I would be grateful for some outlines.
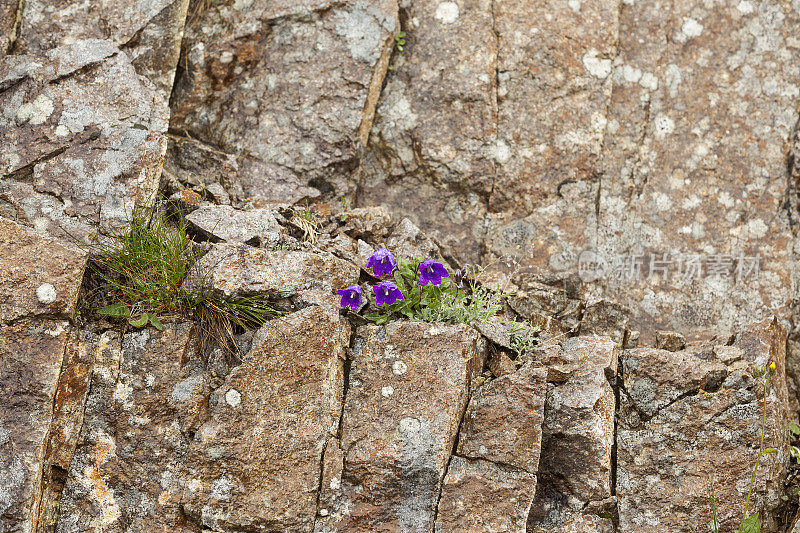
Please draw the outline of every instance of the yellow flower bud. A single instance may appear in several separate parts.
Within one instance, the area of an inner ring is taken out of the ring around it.
[[[769,365],[770,370],[774,371],[776,367],[775,363],[773,362]]]

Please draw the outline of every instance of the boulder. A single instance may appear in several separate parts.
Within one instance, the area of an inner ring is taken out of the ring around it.
[[[15,44],[15,53],[32,54],[41,54],[47,50],[83,39],[108,39],[128,54],[137,72],[154,83],[165,101],[169,98],[180,51],[180,44],[190,0],[157,0],[141,3],[118,0],[69,0],[55,4],[46,0],[26,0],[22,8],[19,34]]]
[[[41,482],[44,471],[43,465],[59,376],[66,346],[70,336],[69,323],[59,321],[22,319],[0,329],[0,439],[0,531],[36,531],[38,514],[41,503]]]
[[[482,460],[470,460],[453,455],[444,481],[436,519],[436,530],[449,532],[480,533],[488,531],[502,531],[512,533],[525,533],[527,516],[536,486],[536,476],[532,473]]]
[[[0,216],[0,270],[3,274],[0,278],[0,323],[9,322],[23,316],[31,317],[39,315],[73,317],[86,264],[86,252],[75,246],[38,234],[33,230]]]
[[[272,211],[265,209],[239,210],[229,206],[213,205],[198,208],[185,217],[191,228],[215,242],[241,243],[257,246],[264,245],[268,246],[277,243],[286,232],[278,223]]]
[[[202,528],[217,531],[313,531],[321,479],[330,487],[335,476],[331,471],[333,444],[326,445],[337,433],[342,410],[345,348],[349,341],[350,329],[333,307],[311,306],[266,324],[256,333],[250,350],[208,399],[209,415],[197,430],[188,450],[189,458],[182,482],[181,502],[187,515]]]
[[[711,495],[712,485],[720,531],[733,530],[741,519],[760,443],[762,417],[765,416],[764,448],[775,448],[775,452],[762,456],[753,487],[749,513],[761,512],[763,532],[778,531],[775,511],[782,501],[785,467],[788,460],[787,397],[784,368],[786,333],[774,319],[754,324],[738,333],[732,345],[740,350],[741,358],[730,362],[727,367],[716,360],[714,344],[673,352],[646,349],[624,351],[622,369],[623,389],[617,438],[617,496],[619,500],[619,528],[625,531],[698,531],[711,521]],[[769,366],[773,362],[776,369],[765,398],[762,379],[754,377],[752,368]],[[718,376],[720,366],[725,370]]]
[[[367,326],[359,328],[350,355],[351,363],[341,428],[342,466],[341,484],[329,512],[318,519],[316,530],[322,532],[365,532],[388,528],[432,532],[440,489],[467,402],[470,381],[483,367],[486,347],[477,332],[466,326],[397,321],[383,327]],[[323,497],[328,489],[323,485]]]
[[[53,237],[89,242],[96,240],[98,235],[120,230],[137,204],[151,199],[157,190],[165,150],[168,109],[150,81],[136,74],[127,55],[108,40],[86,39],[49,50],[42,55],[13,55],[0,60],[0,107],[6,111],[0,117],[0,143],[5,148],[0,155],[0,214]]]
[[[171,129],[185,133],[215,150],[238,157],[238,171],[230,178],[241,184],[247,197],[274,199],[273,183],[296,190],[313,183],[316,189],[351,188],[340,172],[354,166],[369,134],[375,106],[399,24],[396,0],[334,2],[330,0],[304,0],[300,2],[246,1],[202,5],[196,21],[188,26],[183,44],[186,67],[179,72],[172,97]]]
[[[204,281],[215,291],[224,296],[278,293],[296,294],[312,289],[330,292],[356,283],[359,276],[359,268],[328,253],[319,253],[300,251],[273,251],[260,249],[245,245],[227,244],[212,245],[211,250],[202,257],[198,264],[199,271],[206,274]]]
[[[562,526],[581,514],[587,505],[612,497],[612,450],[614,445],[616,396],[608,378],[615,377],[620,348],[610,337],[586,336],[571,338],[538,351],[534,355],[548,370],[548,386],[542,431],[542,443],[538,474],[538,484],[528,526],[548,530]]]

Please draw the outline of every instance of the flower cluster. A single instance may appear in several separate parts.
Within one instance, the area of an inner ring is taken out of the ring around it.
[[[397,268],[398,264],[392,253],[387,248],[380,248],[367,261],[366,268],[371,269],[375,277],[380,278],[386,275],[392,275]],[[449,273],[442,263],[431,259],[419,263],[417,267],[419,274],[419,284],[423,287],[429,284],[440,286],[444,277],[448,277]],[[375,303],[379,306],[390,305],[405,298],[403,293],[395,282],[386,280],[374,285],[372,289],[375,295]],[[342,308],[349,308],[354,312],[358,310],[364,297],[362,289],[357,285],[352,285],[346,288],[338,290],[338,294],[342,296],[341,303]]]

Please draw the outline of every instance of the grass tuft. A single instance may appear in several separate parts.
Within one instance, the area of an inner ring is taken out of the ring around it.
[[[101,316],[126,320],[132,327],[142,327],[151,324],[161,330],[160,318],[191,315],[199,322],[204,353],[212,339],[230,355],[236,350],[233,335],[238,328],[258,327],[279,314],[269,303],[267,298],[260,296],[222,298],[214,294],[208,282],[207,274],[199,269],[199,260],[206,248],[196,244],[188,238],[185,218],[178,213],[173,222],[169,220],[162,206],[156,203],[151,206],[138,207],[130,216],[127,230],[113,233],[105,242],[90,247],[89,269],[96,277],[97,285],[88,298]],[[200,283],[184,283],[190,276]]]

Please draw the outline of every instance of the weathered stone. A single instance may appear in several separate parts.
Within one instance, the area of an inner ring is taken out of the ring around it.
[[[579,331],[581,335],[587,335],[591,334],[602,335],[608,335],[616,341],[622,343],[626,333],[630,309],[617,303],[606,300],[597,300],[586,303],[581,320]]]
[[[19,0],[0,0],[0,59],[12,50],[11,48],[16,39],[17,21],[17,15],[19,7]]]
[[[762,456],[754,484],[749,513],[762,512],[762,531],[777,531],[774,511],[781,501],[783,476],[788,455],[786,402],[787,394],[784,380],[785,332],[774,319],[749,326],[737,335],[734,345],[742,350],[742,360],[733,362],[726,379],[717,390],[704,393],[688,386],[681,396],[657,410],[649,420],[642,420],[637,411],[647,412],[651,403],[623,393],[617,440],[617,495],[619,499],[619,528],[625,531],[695,531],[706,527],[712,517],[709,497],[712,481],[720,531],[732,530],[741,519],[742,505],[747,496],[754,464],[758,454],[763,411],[766,407],[764,446],[777,449],[775,453]],[[624,355],[623,380],[626,389],[641,379],[652,380],[659,391],[664,379],[668,390],[687,369],[683,352],[657,352],[665,356],[647,365],[641,349]],[[766,366],[773,362],[777,365],[765,399],[763,393],[763,381],[753,377],[752,368]]]
[[[47,52],[42,56],[8,56],[0,61],[0,107],[5,111],[0,117],[0,143],[5,148],[0,155],[0,214],[53,236],[91,242],[98,234],[120,229],[138,201],[150,199],[156,191],[166,146],[167,107],[148,80],[136,74],[127,57],[108,40],[82,40]]]
[[[68,322],[20,320],[13,325],[3,326],[0,332],[0,420],[0,532],[35,532],[41,497],[40,485],[43,473],[43,464],[53,412],[53,403],[65,348],[69,337]]]
[[[516,372],[516,366],[506,352],[498,352],[491,356],[487,364],[490,371],[495,378],[498,378]]]
[[[370,139],[369,150],[362,171],[359,201],[368,204],[385,204],[398,218],[406,217],[451,248],[461,260],[477,261],[480,253],[478,244],[485,231],[480,221],[486,214],[485,199],[491,193],[494,174],[492,140],[497,129],[496,72],[497,37],[494,32],[490,3],[473,0],[457,3],[434,0],[422,0],[403,4],[408,37],[405,49],[397,54],[381,97]]]
[[[481,460],[469,460],[453,455],[444,482],[436,520],[436,530],[449,532],[480,533],[488,531],[499,531],[521,533],[526,532],[526,521],[536,486],[536,478],[535,474],[510,468]]]
[[[226,296],[237,295],[250,295],[276,292],[299,293],[309,289],[320,289],[330,292],[356,283],[359,276],[359,268],[330,254],[296,251],[270,251],[243,245],[217,244],[200,259],[199,270],[208,273],[206,281],[216,291]]]
[[[445,264],[445,266],[450,266],[444,258],[440,247],[437,242],[423,232],[408,219],[404,217],[397,225],[389,236],[386,241],[386,246],[399,258],[407,260],[414,260],[437,259]]]
[[[205,528],[220,531],[285,531],[308,532],[313,530],[320,484],[322,459],[326,441],[337,433],[342,406],[344,350],[349,340],[349,326],[341,320],[335,307],[312,306],[264,325],[257,333],[250,351],[209,399],[210,415],[197,432],[191,445],[182,501],[188,515]]]
[[[215,242],[242,243],[256,246],[276,244],[286,232],[279,224],[271,211],[266,209],[256,209],[244,211],[227,206],[205,206],[197,209],[185,217],[192,227],[211,239]]]
[[[382,327],[367,326],[359,328],[350,356],[352,361],[341,429],[341,442],[344,458],[341,491],[328,516],[317,520],[317,531],[331,532],[375,531],[379,529],[407,529],[417,531],[432,531],[439,491],[466,404],[470,382],[483,366],[485,350],[481,337],[470,327],[398,321]]]
[[[603,518],[595,515],[581,514],[571,519],[567,522],[555,528],[545,530],[537,527],[527,530],[531,533],[566,533],[616,533],[611,518]]]
[[[43,461],[43,471],[41,489],[41,504],[39,508],[38,531],[55,532],[60,506],[60,501],[74,451],[77,445],[83,423],[85,403],[95,362],[100,370],[110,361],[119,361],[121,348],[120,335],[116,332],[108,331],[99,335],[83,330],[77,330],[72,333],[67,343],[54,401],[53,414],[46,450]]]
[[[86,253],[78,248],[38,234],[29,228],[0,217],[0,310],[0,323],[10,321],[22,316],[51,315],[60,315],[71,317],[74,313],[86,263]]]
[[[516,372],[491,381],[473,392],[460,432],[457,453],[469,459],[482,459],[518,468],[535,475],[538,471],[547,384],[546,385],[547,370],[528,364]]]
[[[557,383],[548,386],[542,435],[542,447],[539,465],[537,490],[528,526],[551,530],[564,524],[579,514],[589,502],[602,500],[611,497],[612,450],[614,443],[615,413],[616,398],[607,377],[616,373],[619,345],[608,337],[589,336],[570,338],[538,355],[550,374],[558,378]]]
[[[227,1],[208,6],[195,23],[189,26],[184,43],[185,69],[178,78],[172,100],[173,115],[170,126],[226,153],[258,160],[256,165],[241,164],[239,178],[256,195],[270,195],[269,188],[275,180],[301,187],[314,183],[317,187],[330,188],[325,182],[334,182],[336,188],[351,187],[339,172],[357,163],[359,150],[366,144],[377,100],[398,26],[396,0],[334,2],[330,0],[305,0],[301,2],[276,2],[257,0],[245,2]],[[259,172],[265,164],[272,172]]]
[[[181,494],[179,477],[189,444],[186,434],[201,415],[207,398],[207,385],[196,350],[194,330],[190,323],[164,324],[164,330],[145,329],[125,334],[121,348],[110,348],[100,353],[93,370],[90,391],[85,403],[84,422],[62,497],[56,532],[73,533],[96,530],[121,533],[130,529],[149,531],[155,526],[172,531],[187,531],[179,504]]]
[[[681,333],[670,331],[655,331],[655,348],[676,352],[685,348],[686,344],[685,338]]]
[[[69,0],[55,4],[46,0],[25,0],[19,35],[15,45],[15,53],[40,54],[50,49],[82,39],[109,39],[128,53],[137,72],[154,83],[165,100],[169,98],[180,51],[180,43],[189,0],[154,0],[143,4],[124,0]]]
[[[165,178],[188,186],[198,193],[204,192],[214,185],[222,187],[229,197],[233,206],[242,206],[248,203],[259,206],[274,203],[285,203],[294,204],[301,201],[318,197],[321,192],[297,179],[295,174],[282,166],[245,155],[237,155],[226,153],[196,140],[171,136],[164,167]]]
[[[687,394],[696,394],[700,391],[716,391],[728,375],[726,367],[722,362],[707,359],[711,354],[703,354],[701,350],[670,351],[652,348],[639,348],[625,351],[622,362],[625,392],[636,407],[638,415],[648,419],[665,407]]]
[[[614,64],[614,89],[609,108],[605,142],[602,185],[598,201],[600,215],[597,251],[608,259],[631,256],[642,264],[629,263],[631,277],[624,276],[625,265],[609,265],[606,295],[632,304],[632,323],[641,333],[649,344],[656,329],[680,330],[689,340],[731,330],[773,312],[785,313],[787,292],[792,286],[792,221],[797,219],[796,201],[787,202],[787,152],[798,117],[797,100],[800,93],[800,66],[794,59],[800,46],[796,37],[800,14],[792,2],[761,2],[701,4],[685,0],[668,6],[642,2],[621,5],[619,55]]]

